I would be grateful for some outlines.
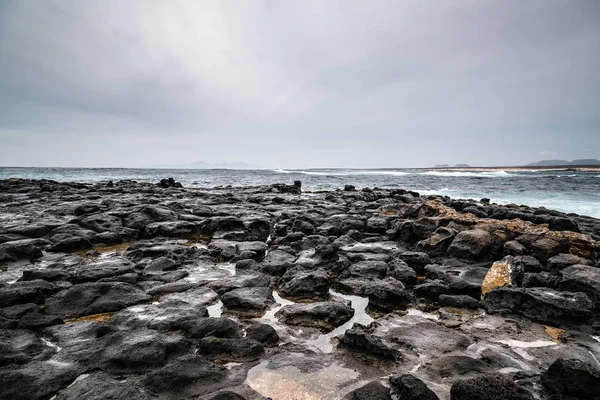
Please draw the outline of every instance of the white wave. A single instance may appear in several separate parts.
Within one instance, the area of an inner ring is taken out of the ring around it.
[[[327,171],[305,170],[290,170],[278,169],[273,171],[278,173],[293,174],[298,174],[320,176],[362,176],[366,175],[371,176],[383,175],[392,176],[402,176],[411,175],[411,173],[402,171],[380,170],[333,170]]]
[[[494,178],[501,177],[499,178],[523,176],[518,174],[509,173],[505,171],[484,171],[480,172],[460,171],[427,171],[420,174],[429,176],[450,177],[479,177]]]

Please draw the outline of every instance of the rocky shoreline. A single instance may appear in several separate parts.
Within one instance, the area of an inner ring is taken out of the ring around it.
[[[338,191],[302,193],[300,183],[240,188],[188,189],[169,179],[155,185],[126,181],[90,184],[13,179],[0,181],[0,399],[298,399],[600,399],[600,219],[517,205],[500,206],[484,200],[456,200],[440,196],[422,196],[412,191],[346,187]]]

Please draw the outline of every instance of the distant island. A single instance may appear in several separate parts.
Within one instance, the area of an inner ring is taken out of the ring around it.
[[[457,164],[452,167],[450,165],[446,164],[440,164],[436,165],[432,168],[470,168],[471,166],[467,164]]]
[[[560,166],[562,167],[567,166],[600,166],[600,160],[596,159],[577,159],[572,161],[562,160],[544,160],[532,163],[525,165],[528,167],[545,167]]]
[[[577,159],[572,161],[564,160],[543,160],[523,165],[484,167],[474,167],[467,164],[458,164],[451,166],[448,164],[438,164],[430,169],[463,169],[461,168],[470,169],[490,169],[523,168],[529,168],[533,169],[538,168],[577,168],[577,167],[581,168],[590,167],[596,169],[596,167],[600,167],[600,159]]]

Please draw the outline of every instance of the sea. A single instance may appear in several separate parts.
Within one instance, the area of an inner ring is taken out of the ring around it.
[[[279,183],[291,183],[300,179],[304,192],[341,189],[346,185],[354,185],[357,189],[378,187],[383,188],[400,188],[416,191],[422,194],[436,194],[448,196],[452,198],[473,199],[489,198],[492,202],[503,204],[511,203],[536,207],[544,207],[564,212],[600,218],[600,171],[530,170],[434,170],[412,169],[268,169],[252,170],[212,169],[141,169],[119,168],[30,168],[0,167],[0,179],[14,178],[45,179],[60,181],[94,182],[105,181],[134,180],[140,182],[157,182],[161,179],[171,177],[180,182],[186,187],[211,188],[218,186],[252,186]]]

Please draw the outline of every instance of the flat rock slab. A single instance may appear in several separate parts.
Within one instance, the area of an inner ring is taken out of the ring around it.
[[[354,314],[354,310],[348,303],[336,301],[321,302],[304,304],[295,304],[285,306],[274,315],[284,324],[317,328],[327,332],[332,330],[350,320]]]
[[[74,318],[86,315],[117,311],[132,305],[151,300],[151,297],[138,288],[129,284],[120,282],[97,282],[95,283],[87,283],[75,285],[67,289],[60,292],[46,301],[46,309],[47,313],[56,315],[66,318]]]

